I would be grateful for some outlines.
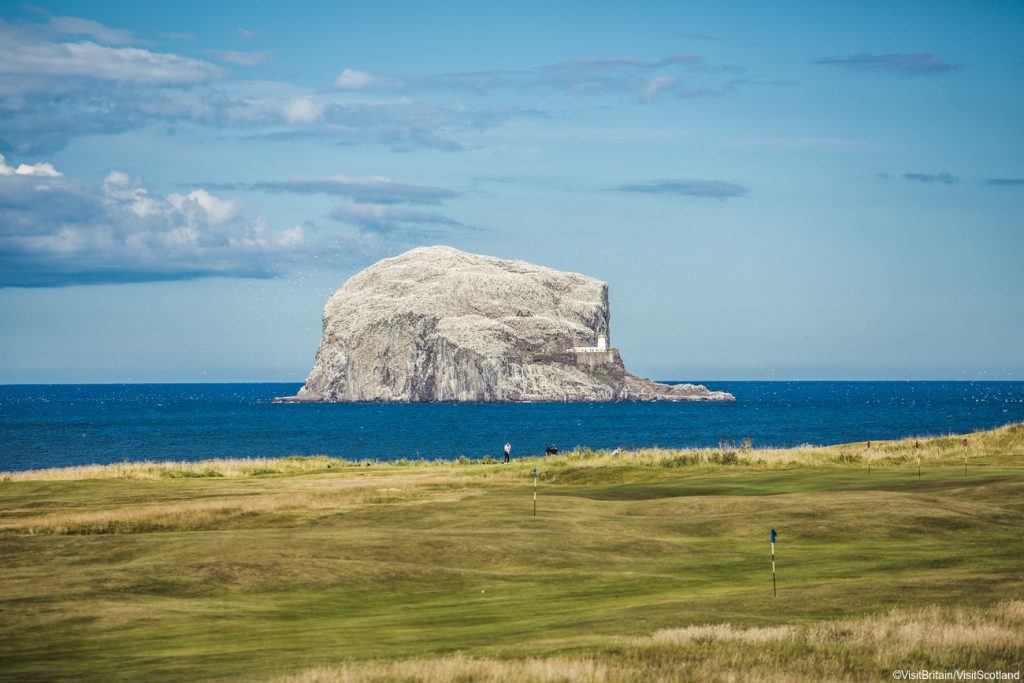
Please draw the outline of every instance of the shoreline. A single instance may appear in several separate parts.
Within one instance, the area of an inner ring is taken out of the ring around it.
[[[998,443],[1004,457],[1024,456],[1024,422],[1012,422],[993,429],[966,433],[907,437],[902,439],[862,441],[831,445],[803,445],[789,448],[751,447],[735,444],[706,448],[644,448],[623,450],[617,455],[610,449],[579,448],[553,456],[531,455],[513,458],[510,468],[491,456],[444,458],[347,459],[322,455],[297,455],[269,458],[216,458],[193,461],[170,460],[166,461],[145,460],[0,472],[0,482],[96,479],[151,479],[215,477],[232,478],[321,473],[337,473],[369,468],[382,469],[494,467],[499,471],[540,465],[559,466],[574,464],[615,467],[652,466],[700,468],[745,467],[772,469],[797,466],[810,467],[896,466],[909,463],[951,463],[957,465],[984,457]]]

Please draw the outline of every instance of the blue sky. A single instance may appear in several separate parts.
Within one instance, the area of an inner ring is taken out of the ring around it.
[[[490,7],[476,3],[270,3],[6,2],[0,5],[0,375],[0,382],[301,381],[312,366],[325,299],[348,277],[379,258],[435,243],[591,274],[610,283],[613,341],[633,371],[660,379],[1024,379],[1024,42],[1024,5],[1017,3],[519,3]]]

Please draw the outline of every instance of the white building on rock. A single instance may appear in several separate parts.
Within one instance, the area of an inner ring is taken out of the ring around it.
[[[605,327],[602,325],[597,334],[597,346],[590,346],[574,347],[567,350],[567,351],[577,353],[601,353],[609,351],[609,342],[608,337],[605,331]]]

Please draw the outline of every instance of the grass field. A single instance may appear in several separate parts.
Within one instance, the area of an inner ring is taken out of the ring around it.
[[[892,680],[893,669],[1019,671],[1024,663],[1024,424],[966,436],[783,450],[650,450],[621,454],[582,452],[503,464],[344,461],[322,458],[124,465],[0,474],[0,680],[272,680],[283,681]],[[772,597],[768,528],[778,530],[778,597]],[[537,515],[533,516],[531,469],[541,469]]]

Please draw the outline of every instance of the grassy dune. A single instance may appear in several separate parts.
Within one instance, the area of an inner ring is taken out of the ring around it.
[[[500,464],[348,461],[325,458],[129,464],[0,474],[0,679],[150,680],[217,679],[300,681],[399,680],[890,680],[893,668],[1020,670],[1024,653],[1024,424],[963,436],[794,449],[646,450],[620,454],[586,452]],[[772,598],[767,528],[778,530],[779,595]],[[541,469],[539,514],[532,516],[532,468]]]

